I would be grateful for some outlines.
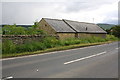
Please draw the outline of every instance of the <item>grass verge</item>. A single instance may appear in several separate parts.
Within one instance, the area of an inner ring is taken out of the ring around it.
[[[62,46],[58,47],[50,48],[43,50],[41,50],[30,52],[17,53],[16,55],[16,53],[8,54],[4,54],[3,53],[2,58],[6,58],[15,57],[28,55],[39,54],[48,52],[57,51],[70,49],[77,48],[85,47],[90,46],[104,44],[111,43],[114,41],[105,41],[107,42],[103,42],[89,43],[77,44],[66,46]]]

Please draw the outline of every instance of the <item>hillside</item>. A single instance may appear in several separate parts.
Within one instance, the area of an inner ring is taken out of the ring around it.
[[[115,26],[114,24],[96,24],[99,26],[104,29],[104,30],[109,29]]]
[[[16,25],[18,28],[18,26],[25,27],[27,28],[33,26],[31,25]],[[6,25],[2,25],[2,27],[4,26]],[[0,26],[1,26],[1,25],[0,24]]]

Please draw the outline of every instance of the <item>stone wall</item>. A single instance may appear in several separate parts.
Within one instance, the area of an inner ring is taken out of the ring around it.
[[[70,38],[75,38],[75,33],[57,33],[57,36],[59,36],[59,39],[62,39],[60,40]]]
[[[106,34],[101,34],[103,33],[99,34],[101,33],[78,33],[76,34],[78,38],[91,37],[97,37],[106,38]]]
[[[56,35],[56,31],[52,28],[51,27],[43,18],[38,24],[39,25],[39,29],[44,30],[46,32],[48,33],[46,34],[54,35],[55,36]]]
[[[32,41],[40,41],[44,38],[47,37],[51,37],[49,36],[34,35],[2,35],[2,41],[4,42],[6,40],[11,40],[16,44],[24,44],[25,42]],[[55,36],[53,36],[57,38],[59,37]]]

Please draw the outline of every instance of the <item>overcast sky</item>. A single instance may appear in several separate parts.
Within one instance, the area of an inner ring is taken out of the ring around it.
[[[12,24],[16,23],[17,24],[33,24],[33,22],[42,20],[40,19],[42,18],[46,18],[61,19],[65,19],[77,21],[83,22],[98,23],[105,23],[114,24],[118,24],[118,1],[120,0],[2,0],[2,24]]]

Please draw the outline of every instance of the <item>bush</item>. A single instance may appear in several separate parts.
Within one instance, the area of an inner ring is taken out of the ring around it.
[[[58,40],[54,37],[46,37],[41,41],[28,41],[23,44],[19,44],[18,46],[18,44],[14,44],[11,40],[7,40],[3,41],[2,46],[2,50],[3,54],[6,53],[14,53],[29,52],[34,51],[48,49],[46,48],[51,48],[59,46],[63,46],[77,44],[92,43],[99,42],[112,41],[117,40],[119,39],[112,35],[107,35],[107,37],[105,39],[97,37],[80,38],[71,38],[64,40]]]
[[[46,47],[44,43],[35,41],[31,41],[29,42],[28,42],[24,44],[19,45],[19,47],[17,44],[17,51],[18,49],[17,53],[24,52],[29,52],[38,50],[42,50],[46,49]]]
[[[30,41],[24,44],[15,45],[12,41],[8,40],[7,40],[2,43],[3,47],[2,45],[2,51],[3,55],[5,53],[15,53],[28,52],[39,50],[43,50],[46,49],[46,45],[44,43],[35,41]]]
[[[68,38],[70,39],[60,40],[59,44],[60,42],[60,45],[68,45],[79,44],[80,42],[81,41],[77,38]]]
[[[13,25],[5,25],[2,29],[2,34],[5,35],[39,35],[41,34],[44,35],[42,34],[46,35],[46,34],[43,30],[37,29],[33,27],[29,27],[27,28],[19,26],[16,26],[15,24]]]
[[[43,39],[43,42],[47,48],[51,48],[55,47],[59,45],[59,40],[58,40],[54,37],[47,37]]]
[[[112,34],[117,37],[120,38],[120,25],[117,25],[111,28],[111,34]]]
[[[28,27],[26,30],[26,35],[36,35],[45,34],[46,36],[46,33],[42,30],[37,29],[32,27]]]
[[[12,53],[16,52],[16,47],[14,43],[10,40],[5,40],[2,44],[2,52],[5,53]]]
[[[2,28],[3,34],[4,35],[22,35],[26,34],[26,28],[20,26],[18,27],[14,26],[16,25],[11,26],[13,25],[7,25]]]
[[[112,40],[118,40],[118,38],[113,35],[107,35],[105,40],[107,41]]]

